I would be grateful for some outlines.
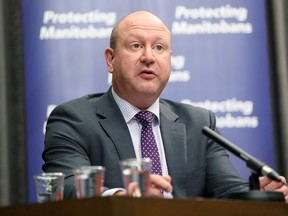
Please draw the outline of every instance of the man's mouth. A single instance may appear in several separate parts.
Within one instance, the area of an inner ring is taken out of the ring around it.
[[[142,73],[141,74],[154,75],[155,73],[153,71],[149,70],[144,70],[140,72]]]
[[[155,78],[155,73],[153,71],[149,70],[143,70],[139,75],[144,79],[151,79]]]

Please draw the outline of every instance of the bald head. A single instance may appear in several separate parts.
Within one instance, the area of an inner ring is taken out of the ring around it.
[[[144,26],[154,26],[155,28],[159,28],[159,30],[166,31],[169,35],[170,37],[170,32],[166,25],[163,23],[161,19],[152,13],[147,11],[136,11],[122,18],[115,26],[112,31],[110,39],[110,47],[113,49],[117,48],[116,47],[116,42],[117,40],[120,36],[120,32],[122,32],[129,28],[133,28],[133,26],[141,25]]]

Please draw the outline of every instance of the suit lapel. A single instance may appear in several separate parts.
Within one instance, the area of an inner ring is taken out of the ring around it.
[[[165,155],[167,163],[169,175],[172,177],[173,191],[179,196],[186,196],[186,191],[185,187],[186,185],[185,178],[186,174],[187,158],[187,152],[185,139],[186,135],[185,125],[181,123],[176,122],[178,116],[169,109],[162,104],[160,106],[161,111],[160,120],[160,126],[163,143],[165,151]]]
[[[100,116],[99,121],[103,129],[111,139],[117,151],[120,160],[130,158],[134,158],[136,157],[133,146],[132,141],[129,130],[124,118],[113,97],[110,89],[96,104],[95,102],[96,114]]]

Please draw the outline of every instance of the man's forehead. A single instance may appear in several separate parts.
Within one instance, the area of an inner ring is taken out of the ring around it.
[[[129,24],[131,25],[126,25],[122,27],[122,30],[125,31],[135,32],[136,31],[137,33],[137,30],[151,31],[162,32],[164,33],[168,32],[167,28],[166,28],[163,26],[156,25],[142,24]]]
[[[171,42],[170,33],[168,32],[164,29],[159,27],[144,26],[138,27],[140,26],[130,26],[130,27],[124,30],[123,32],[121,31],[119,35],[122,39],[126,41],[141,40],[148,40],[156,42],[156,41],[169,44]]]

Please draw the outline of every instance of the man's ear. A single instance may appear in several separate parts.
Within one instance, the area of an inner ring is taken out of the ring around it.
[[[106,48],[105,51],[105,57],[107,66],[108,72],[113,73],[113,66],[114,54],[114,50],[111,48]]]

